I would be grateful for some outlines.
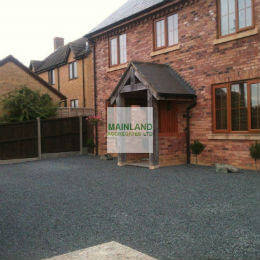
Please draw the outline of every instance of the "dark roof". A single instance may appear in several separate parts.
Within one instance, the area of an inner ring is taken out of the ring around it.
[[[68,44],[64,46],[59,48],[51,54],[39,64],[38,62],[37,64],[37,68],[35,68],[35,72],[38,73],[46,71],[62,65],[66,64],[70,52],[71,50],[73,54],[75,59],[76,59],[80,58],[88,53],[90,49],[89,48],[87,44],[87,39],[83,37]],[[33,67],[32,61],[30,65],[30,69],[32,65]]]
[[[122,83],[128,80],[129,75],[128,71],[132,69],[136,72],[136,76],[139,80],[146,88],[150,89],[156,99],[165,99],[174,97],[179,98],[177,97],[193,98],[197,96],[191,85],[187,82],[173,69],[169,65],[152,63],[137,62],[133,61],[135,62],[131,62],[114,90],[111,95],[109,99],[113,103],[120,92],[119,88],[123,88]]]
[[[37,70],[40,66],[42,62],[38,60],[32,60],[30,63],[30,69],[34,68],[32,69]]]
[[[100,31],[124,21],[125,20],[129,19],[135,16],[137,16],[149,10],[161,5],[165,4],[165,3],[173,1],[174,0],[129,0],[117,10],[113,13],[96,27],[87,34],[87,36],[90,36]]]
[[[136,62],[132,62],[133,67],[140,73],[145,81],[160,95],[165,95],[163,94],[172,95],[195,95],[195,92],[189,83],[184,80],[177,72],[168,65],[162,64],[150,63]]]
[[[47,88],[52,92],[58,96],[63,100],[64,100],[68,98],[65,96],[60,92],[54,88],[41,78],[36,74],[33,72],[19,61],[11,55],[9,55],[9,56],[0,61],[0,67],[4,65],[9,62],[11,62],[18,66],[20,68],[32,77],[39,82],[45,87]]]

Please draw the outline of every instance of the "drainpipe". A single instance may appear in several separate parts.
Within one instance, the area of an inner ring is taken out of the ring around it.
[[[60,78],[59,67],[57,68],[58,78],[58,91],[60,91]]]
[[[186,115],[185,113],[184,118],[186,118],[187,126],[185,130],[186,132],[186,146],[187,148],[186,147],[187,159],[187,164],[190,164],[190,159],[191,155],[190,148],[190,121],[191,117],[190,113],[191,109],[195,107],[197,104],[197,98],[195,97],[194,96],[192,104],[188,106],[186,110]]]
[[[96,56],[95,51],[96,49],[95,42],[92,42],[93,46],[93,58],[94,74],[94,111],[96,117],[97,115],[97,93],[96,76]],[[97,157],[98,153],[98,123],[95,128],[95,138],[96,148],[96,152],[95,154]]]
[[[83,83],[82,81],[83,85],[83,106],[85,109],[86,105],[86,101],[85,86],[85,66],[84,62],[85,64],[85,58],[87,57],[83,56],[82,61],[82,73]]]

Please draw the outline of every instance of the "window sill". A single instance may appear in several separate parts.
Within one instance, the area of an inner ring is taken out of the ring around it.
[[[258,134],[253,133],[251,134],[224,134],[217,133],[219,134],[212,134],[208,135],[208,139],[211,140],[241,140],[260,141],[260,135]]]
[[[123,69],[128,67],[128,66],[127,62],[126,64],[124,64],[112,67],[108,68],[107,72],[111,72]]]
[[[167,48],[152,52],[150,55],[151,57],[166,53],[171,52],[177,50],[179,50],[181,46],[182,45],[178,44],[176,45],[175,45],[171,47]]]
[[[258,34],[258,28],[256,28],[254,29],[242,32],[229,36],[227,36],[214,40],[213,44],[216,45],[227,42],[232,41],[243,38],[251,36]]]

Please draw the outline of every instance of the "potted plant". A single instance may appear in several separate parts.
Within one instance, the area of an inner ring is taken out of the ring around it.
[[[251,157],[255,160],[255,164],[256,170],[257,172],[257,160],[260,160],[260,144],[257,142],[251,146],[250,149],[250,153]]]
[[[196,159],[196,164],[198,164],[198,155],[200,155],[204,150],[206,146],[199,141],[200,140],[195,140],[193,144],[190,145],[190,149],[191,149],[193,155],[195,155]]]
[[[93,151],[96,145],[95,146],[94,139],[90,138],[92,139],[88,139],[86,143],[88,153],[93,153]]]

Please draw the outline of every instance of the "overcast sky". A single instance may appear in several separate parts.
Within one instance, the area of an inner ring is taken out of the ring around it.
[[[57,36],[65,38],[65,44],[81,37],[87,33],[101,22],[109,15],[119,7],[124,4],[127,0],[56,0],[2,0],[0,10],[0,60],[11,54],[26,65],[29,65],[30,60],[40,60],[46,57],[53,51],[53,38]]]

